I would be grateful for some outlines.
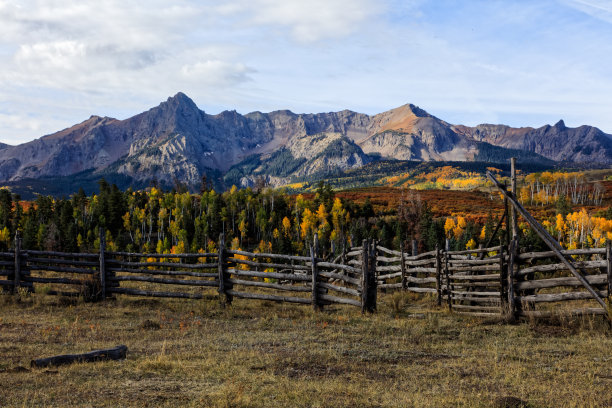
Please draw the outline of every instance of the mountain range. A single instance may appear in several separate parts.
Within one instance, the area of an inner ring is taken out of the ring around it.
[[[94,116],[72,127],[17,146],[0,145],[0,183],[9,184],[27,180],[84,177],[122,177],[128,184],[141,185],[154,180],[167,185],[179,182],[196,188],[204,175],[222,185],[252,185],[257,177],[265,178],[271,185],[279,186],[301,178],[327,174],[358,167],[380,160],[505,162],[514,155],[524,162],[550,164],[557,162],[609,166],[612,162],[612,136],[590,126],[567,128],[562,120],[553,126],[514,128],[508,126],[484,124],[473,127],[449,124],[410,103],[373,116],[347,110],[315,114],[298,114],[285,110],[266,113],[254,112],[243,115],[233,111],[225,111],[215,115],[204,113],[186,94],[178,93],[156,107],[125,120]]]

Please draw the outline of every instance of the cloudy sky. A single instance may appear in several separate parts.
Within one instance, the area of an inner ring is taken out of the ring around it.
[[[209,114],[232,108],[242,113],[288,109],[298,112],[323,112],[347,109],[373,114],[410,102],[449,122],[473,125],[480,123],[503,123],[515,126],[540,126],[563,118],[568,126],[594,125],[612,134],[612,0],[404,0],[231,0],[227,1],[39,0],[0,0],[0,142],[17,144],[66,128],[95,114],[123,119],[152,107],[182,90]]]

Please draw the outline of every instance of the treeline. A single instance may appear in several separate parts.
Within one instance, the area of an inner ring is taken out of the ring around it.
[[[72,252],[89,252],[98,250],[100,241],[99,230],[104,231],[107,248],[111,250],[151,253],[174,253],[215,251],[219,235],[223,233],[233,247],[285,253],[306,254],[316,232],[323,255],[329,256],[351,245],[356,245],[366,238],[377,238],[383,245],[398,248],[402,242],[413,238],[424,239],[423,248],[432,248],[444,241],[443,219],[434,220],[427,206],[415,202],[407,203],[398,211],[403,217],[388,215],[378,217],[369,201],[360,205],[351,201],[345,202],[336,196],[330,186],[321,183],[314,194],[293,196],[281,190],[263,188],[259,190],[233,188],[221,194],[205,186],[198,195],[176,190],[165,192],[155,186],[142,191],[122,190],[101,179],[98,194],[87,196],[82,190],[68,198],[56,199],[49,196],[40,196],[32,202],[23,202],[7,189],[0,189],[0,250],[12,247],[15,233],[19,230],[23,240],[23,248]]]
[[[344,201],[337,197],[329,185],[321,183],[313,194],[291,195],[282,190],[263,188],[231,189],[220,194],[204,183],[200,194],[192,194],[184,189],[166,191],[154,186],[142,191],[122,190],[102,179],[99,183],[99,193],[88,197],[82,190],[68,198],[56,199],[49,196],[39,196],[35,201],[23,202],[7,189],[0,189],[0,250],[11,248],[16,231],[20,231],[24,248],[72,252],[92,252],[98,250],[102,229],[109,250],[162,254],[217,251],[218,236],[223,233],[234,248],[282,253],[307,254],[314,235],[318,234],[321,252],[325,257],[340,253],[343,248],[358,245],[365,238],[376,238],[383,246],[399,249],[403,244],[408,251],[412,239],[419,241],[419,252],[433,250],[438,244],[441,248],[448,237],[453,251],[489,244],[496,245],[507,236],[504,222],[495,238],[490,238],[499,220],[490,215],[484,223],[475,223],[467,214],[448,217],[434,217],[428,203],[421,200],[418,192],[406,189],[397,208],[393,211],[377,214],[369,200],[359,204],[352,200]],[[568,201],[558,206],[556,218],[544,222],[566,247],[599,246],[606,239],[612,238],[612,211],[607,211],[595,219],[583,213],[572,213]],[[525,226],[522,230],[524,244],[535,249],[543,247],[533,232]]]

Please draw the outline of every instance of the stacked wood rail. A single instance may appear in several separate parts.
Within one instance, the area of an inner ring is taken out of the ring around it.
[[[585,289],[579,279],[572,274],[567,265],[559,261],[554,251],[522,253],[517,256],[517,264],[513,276],[513,283],[516,305],[515,316],[549,317],[564,312],[573,315],[607,315],[607,310],[596,303],[591,293]],[[607,302],[608,307],[611,307],[609,295],[612,284],[612,258],[609,241],[606,248],[598,248],[571,250],[565,250],[561,253],[570,258],[575,266],[581,271],[583,277],[595,290],[600,299]]]
[[[521,252],[518,247],[501,245],[493,247],[459,251],[438,250],[416,255],[377,246],[376,275],[379,289],[383,291],[400,290],[410,292],[435,294],[438,305],[444,305],[456,313],[476,316],[539,317],[548,317],[561,314],[578,315],[582,314],[605,315],[607,311],[594,302],[592,295],[571,272],[565,263],[559,262],[554,251],[535,252]],[[612,283],[612,250],[609,242],[606,248],[596,248],[561,251],[563,255],[570,257],[581,271],[586,281],[594,287],[599,297],[611,304],[610,298]],[[361,248],[352,248],[348,255],[356,255]],[[359,260],[348,261],[354,265],[358,264]]]

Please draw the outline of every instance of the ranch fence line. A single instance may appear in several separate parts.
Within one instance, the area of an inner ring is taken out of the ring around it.
[[[416,241],[412,242],[412,252],[392,250],[379,245],[375,240],[364,240],[361,246],[350,248],[331,261],[319,258],[316,235],[308,257],[226,249],[223,235],[219,239],[217,253],[149,254],[107,251],[102,230],[99,253],[73,253],[28,250],[21,247],[21,238],[17,234],[13,252],[0,252],[0,285],[8,292],[28,291],[64,296],[83,296],[86,300],[97,301],[116,295],[194,299],[218,298],[223,305],[230,305],[234,298],[264,300],[309,305],[318,310],[332,304],[349,304],[369,313],[376,310],[378,292],[405,291],[433,297],[438,305],[458,314],[487,317],[499,316],[511,319],[522,317],[549,317],[563,311],[573,315],[607,315],[608,309],[601,307],[584,307],[592,295],[557,257],[554,251],[534,252],[519,251],[514,241],[507,245],[450,252],[448,239],[445,248],[418,254]],[[610,303],[612,280],[612,248],[609,241],[606,247],[562,251],[582,272],[586,281],[594,288],[599,298]],[[563,306],[568,301],[581,307],[569,308]]]

